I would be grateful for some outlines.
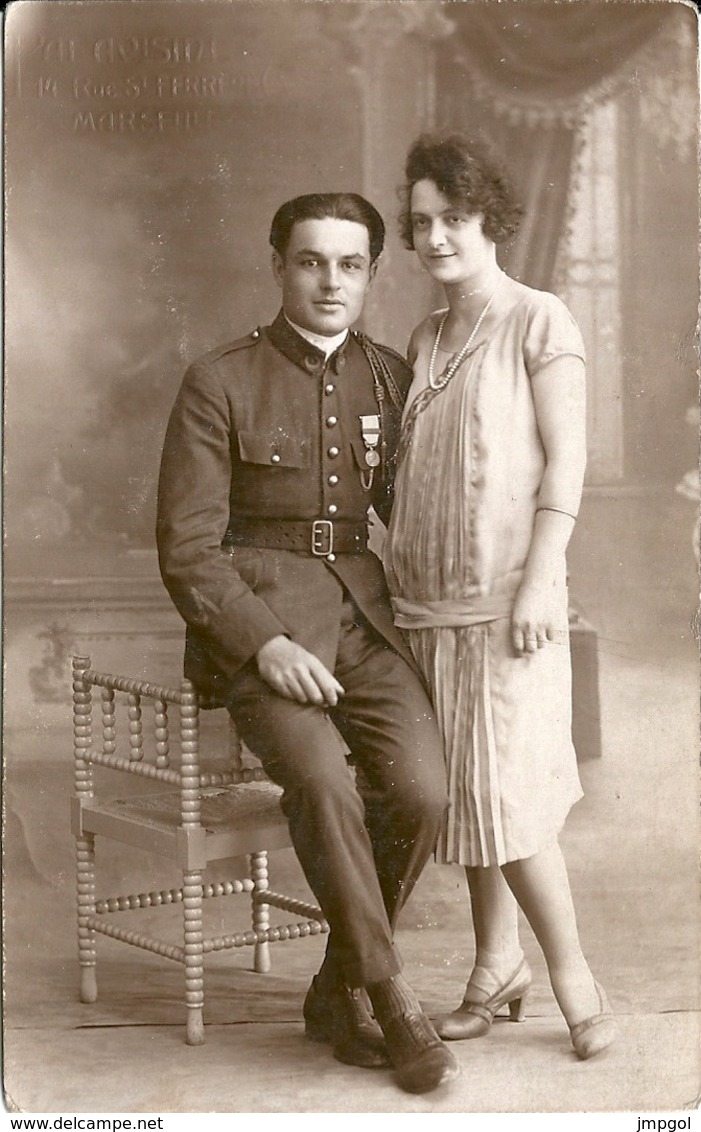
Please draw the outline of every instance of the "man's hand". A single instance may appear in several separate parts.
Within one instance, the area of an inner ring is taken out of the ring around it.
[[[258,651],[256,658],[260,677],[278,694],[301,703],[332,707],[338,703],[338,697],[344,693],[344,689],[322,662],[313,654],[285,636],[281,635],[267,641]]]

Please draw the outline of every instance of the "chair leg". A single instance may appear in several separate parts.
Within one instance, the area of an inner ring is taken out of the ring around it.
[[[185,973],[187,1018],[186,1040],[188,1045],[199,1045],[205,1043],[203,1015],[204,993],[203,907],[203,886],[201,873],[185,873],[183,886]]]
[[[263,850],[250,855],[250,866],[251,876],[255,886],[254,895],[267,890],[269,886],[268,857],[267,851]],[[269,905],[254,898],[252,904],[252,926],[254,931],[266,931],[270,926]],[[268,973],[271,968],[270,950],[268,941],[254,944],[254,959],[253,970],[258,973]]]
[[[87,918],[95,913],[95,835],[86,835],[76,839],[77,861],[78,944],[80,971],[80,998],[83,1003],[93,1003],[97,1001],[96,958],[95,933],[87,924]]]

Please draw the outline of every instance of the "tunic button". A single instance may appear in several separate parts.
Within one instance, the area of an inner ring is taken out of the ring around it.
[[[281,456],[277,453],[273,453],[271,457],[271,462],[275,463],[279,463],[281,459]]]
[[[328,512],[331,514],[335,514],[338,510],[338,506],[334,504],[330,504],[328,508]]]
[[[340,371],[345,367],[346,363],[346,356],[342,354],[337,357],[335,364],[336,369]]]
[[[332,553],[331,553],[326,556],[326,557],[329,562],[334,562],[336,559],[336,555]]]
[[[335,416],[329,416],[326,420],[327,427],[331,427],[335,426],[338,422],[338,418]]]
[[[339,477],[336,475],[332,475],[328,477],[328,481],[329,485],[334,486],[339,482]]]
[[[335,386],[330,383],[325,385],[325,389],[324,390],[326,395],[330,395],[331,394],[335,391]]]
[[[333,446],[328,449],[328,453],[329,457],[334,458],[338,456],[340,451],[338,447]]]

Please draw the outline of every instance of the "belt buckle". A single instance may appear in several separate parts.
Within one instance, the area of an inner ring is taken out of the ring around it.
[[[325,557],[333,553],[334,535],[333,521],[320,519],[312,522],[311,545],[311,555]]]

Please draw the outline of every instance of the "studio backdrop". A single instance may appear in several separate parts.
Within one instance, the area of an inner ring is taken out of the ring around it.
[[[583,329],[589,355],[589,486],[673,485],[693,462],[695,439],[684,416],[696,399],[694,336],[697,300],[696,15],[684,0],[592,0],[574,4],[545,0],[154,0],[86,0],[79,4],[34,0],[11,7],[6,26],[6,323],[5,421],[6,649],[16,650],[8,706],[59,701],[68,651],[85,646],[101,614],[137,604],[154,614],[160,634],[176,634],[157,575],[154,548],[155,493],[164,427],[185,367],[197,355],[274,318],[279,296],[270,272],[269,220],[281,201],[303,192],[346,189],[366,194],[387,219],[388,240],[364,328],[401,351],[415,322],[440,300],[397,235],[398,190],[406,148],[419,132],[439,126],[484,134],[507,159],[527,210],[521,233],[503,252],[503,263],[527,284],[556,290],[571,305]]]

